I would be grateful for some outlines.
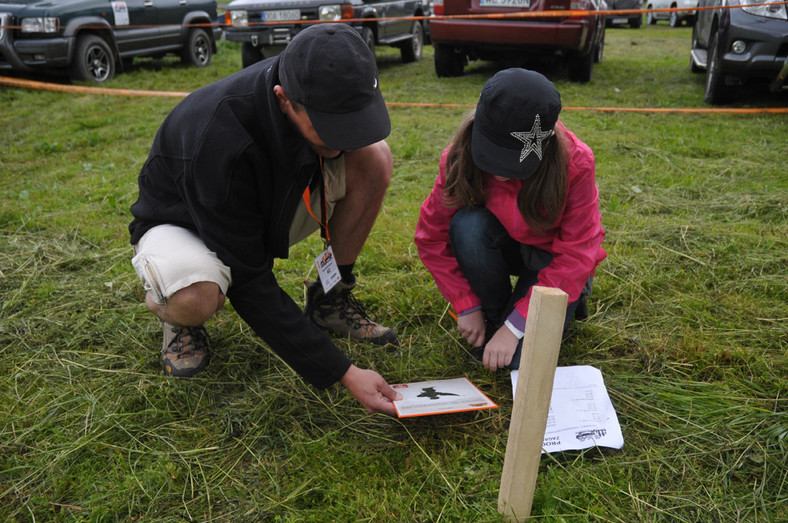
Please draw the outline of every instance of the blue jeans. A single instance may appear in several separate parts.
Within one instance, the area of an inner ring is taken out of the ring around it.
[[[493,213],[482,207],[462,208],[450,221],[449,232],[451,246],[460,268],[472,289],[481,301],[481,308],[486,324],[487,341],[504,322],[513,310],[516,303],[525,296],[530,288],[537,283],[539,271],[548,266],[552,260],[552,254],[535,247],[519,243],[511,237]],[[568,305],[564,325],[565,331],[585,295],[590,294],[592,278],[590,278],[580,298]],[[521,342],[509,368],[518,368],[521,349]],[[517,276],[516,283],[512,288],[511,275]]]

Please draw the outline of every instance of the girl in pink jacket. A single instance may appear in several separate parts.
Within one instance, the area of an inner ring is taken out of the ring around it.
[[[536,285],[559,288],[569,294],[565,328],[575,315],[582,319],[588,315],[584,297],[590,293],[593,272],[607,254],[601,246],[605,233],[601,223],[593,152],[557,119],[562,107],[559,93],[548,79],[534,71],[516,68],[499,71],[485,84],[474,113],[459,128],[452,143],[442,152],[440,171],[432,191],[422,206],[414,240],[421,258],[441,292],[457,313],[459,333],[475,348],[487,369],[517,368],[532,287]],[[510,275],[518,277],[513,289]]]

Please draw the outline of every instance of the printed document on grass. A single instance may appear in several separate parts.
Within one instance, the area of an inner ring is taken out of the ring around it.
[[[556,367],[551,399],[543,444],[543,452],[555,452],[569,450],[579,450],[597,446],[619,449],[623,447],[624,442],[617,416],[604,384],[601,372],[596,368],[589,366]],[[517,388],[518,371],[510,372],[514,396]]]
[[[400,384],[391,386],[402,395],[402,399],[393,402],[397,414],[400,418],[487,409],[498,407],[491,400],[466,378],[438,380]]]

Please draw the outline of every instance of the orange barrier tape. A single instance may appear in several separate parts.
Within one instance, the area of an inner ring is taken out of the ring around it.
[[[0,85],[39,90],[75,93],[117,95],[121,96],[160,97],[171,97],[182,98],[188,95],[188,92],[152,91],[143,90],[121,89],[115,89],[96,87],[78,86],[59,84],[30,80],[13,78],[0,76]]]
[[[0,85],[38,90],[99,95],[132,96],[147,97],[165,97],[182,98],[188,96],[189,92],[160,91],[121,89],[68,85],[13,78],[0,76]],[[788,107],[780,108],[635,108],[613,107],[588,107],[566,106],[562,110],[575,111],[620,112],[643,113],[699,113],[722,114],[788,114]],[[413,102],[387,102],[387,106],[392,107],[452,108],[474,108],[474,104],[423,103]]]
[[[375,21],[420,20],[480,19],[547,18],[574,18],[594,15],[619,16],[632,14],[681,12],[690,11],[734,9],[742,8],[742,5],[728,5],[724,6],[682,8],[600,10],[552,10],[528,12],[494,13],[486,14],[413,16],[401,17],[383,17],[374,19]],[[340,22],[345,23],[358,23],[369,22],[370,18],[348,18],[335,21],[303,20],[260,22],[249,23],[246,27],[287,25],[303,25]],[[178,27],[228,27],[227,23],[196,23],[194,24],[178,25]],[[788,5],[788,0],[783,0],[776,2],[767,2],[747,5],[746,7]],[[141,25],[137,26],[123,25],[123,29],[162,27],[158,25]],[[109,29],[106,25],[83,26],[84,29]],[[21,29],[21,26],[0,25],[0,29]]]

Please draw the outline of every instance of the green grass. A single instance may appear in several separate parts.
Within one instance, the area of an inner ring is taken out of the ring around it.
[[[466,375],[501,406],[489,411],[404,420],[366,414],[341,386],[320,392],[309,387],[269,351],[227,305],[209,325],[216,353],[208,372],[193,380],[165,379],[158,366],[160,326],[143,306],[143,293],[131,267],[127,231],[129,205],[136,199],[136,178],[159,123],[178,100],[53,93],[0,87],[0,520],[9,521],[305,521],[498,521],[497,498],[512,403],[508,373],[490,373],[469,360],[468,349],[444,313],[446,306],[416,254],[412,238],[420,204],[437,176],[437,159],[467,109],[392,107],[395,173],[384,208],[357,265],[361,298],[373,307],[381,321],[397,327],[403,345],[385,350],[336,340],[358,365],[377,369],[392,383]],[[562,346],[559,365],[594,365],[602,370],[625,435],[624,449],[548,454],[541,462],[532,515],[550,521],[782,521],[788,519],[788,434],[786,353],[788,349],[788,179],[785,166],[788,119],[783,115],[643,114],[564,111],[561,119],[595,151],[608,258],[598,270],[589,321],[572,327]],[[688,73],[689,28],[671,29],[664,25],[608,30],[605,55],[589,85],[572,84],[560,70],[547,68],[568,107],[702,107],[702,77]],[[378,49],[382,88],[388,101],[473,104],[495,65],[473,62],[461,78],[436,79],[429,47],[422,63],[402,65],[395,49]],[[138,61],[130,72],[116,76],[109,87],[189,91],[238,70],[241,52],[224,41],[212,66],[204,70],[184,68],[171,59]],[[300,304],[319,241],[310,239],[277,263],[277,279]],[[755,91],[737,106],[788,106],[786,96]]]

